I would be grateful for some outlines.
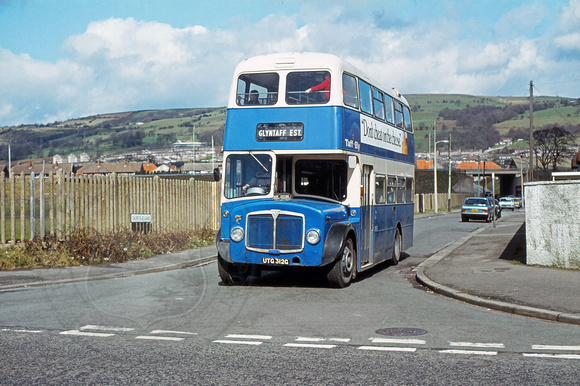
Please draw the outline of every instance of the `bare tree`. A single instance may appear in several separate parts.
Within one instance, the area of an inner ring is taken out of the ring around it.
[[[548,169],[551,167],[554,172],[560,159],[564,158],[565,146],[573,141],[574,139],[573,135],[568,131],[560,127],[555,126],[547,129],[538,130],[534,132],[534,140],[536,144],[534,151],[536,159],[541,165],[546,179],[548,175]]]

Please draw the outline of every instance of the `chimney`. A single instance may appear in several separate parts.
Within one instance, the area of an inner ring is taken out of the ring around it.
[[[127,162],[125,157],[124,159],[124,167],[128,166],[127,165]]]
[[[99,160],[98,159],[97,167],[100,167],[101,165],[101,161]]]

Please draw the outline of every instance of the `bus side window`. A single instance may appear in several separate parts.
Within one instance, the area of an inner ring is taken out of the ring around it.
[[[403,113],[402,109],[402,105],[399,101],[395,101],[394,106],[395,104],[395,122],[398,127],[403,128],[404,128]]]
[[[397,202],[400,203],[404,203],[405,201],[405,186],[406,188],[405,181],[405,177],[398,177],[397,180]]]
[[[387,203],[395,203],[396,201],[396,177],[389,177],[388,179],[387,194]]]
[[[406,180],[406,190],[405,188],[406,196],[406,202],[414,202],[414,182],[413,178],[409,178],[409,176]]]
[[[404,114],[404,121],[405,129],[410,132],[413,132],[411,116],[409,109],[407,106],[403,106]]]
[[[387,122],[395,124],[394,123],[393,102],[393,98],[388,95],[385,94],[385,104],[386,118]]]
[[[378,90],[374,88],[373,89],[373,97],[374,113],[375,117],[381,120],[385,120],[385,112],[383,98],[383,93]]]
[[[372,114],[372,99],[371,86],[367,83],[359,79],[359,86],[360,98],[361,110],[366,113]]]
[[[358,94],[356,80],[353,76],[344,73],[342,78],[343,84],[343,101],[345,105],[358,109],[359,105]]]
[[[376,204],[385,204],[386,202],[386,177],[384,176],[377,175],[375,181],[375,190]]]

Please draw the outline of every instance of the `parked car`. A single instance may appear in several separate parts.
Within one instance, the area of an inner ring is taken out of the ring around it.
[[[465,199],[465,200],[461,209],[461,220],[464,222],[471,220],[469,219],[484,220],[489,223],[493,218],[494,214],[493,211],[493,207],[491,203],[491,198],[489,199],[482,197],[469,197]]]
[[[514,204],[515,208],[522,208],[522,203],[521,198],[516,196],[510,195],[511,196],[506,196],[513,199],[514,200]]]
[[[499,203],[502,209],[511,209],[513,212],[515,208],[515,203],[512,197],[502,197],[499,199]]]

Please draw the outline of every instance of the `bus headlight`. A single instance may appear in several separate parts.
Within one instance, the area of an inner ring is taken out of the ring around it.
[[[315,229],[312,229],[307,232],[306,237],[307,242],[312,245],[316,245],[320,240],[320,235],[319,231]]]
[[[235,242],[239,242],[243,240],[244,236],[244,232],[242,228],[240,227],[236,227],[232,229],[230,233],[231,240]]]

